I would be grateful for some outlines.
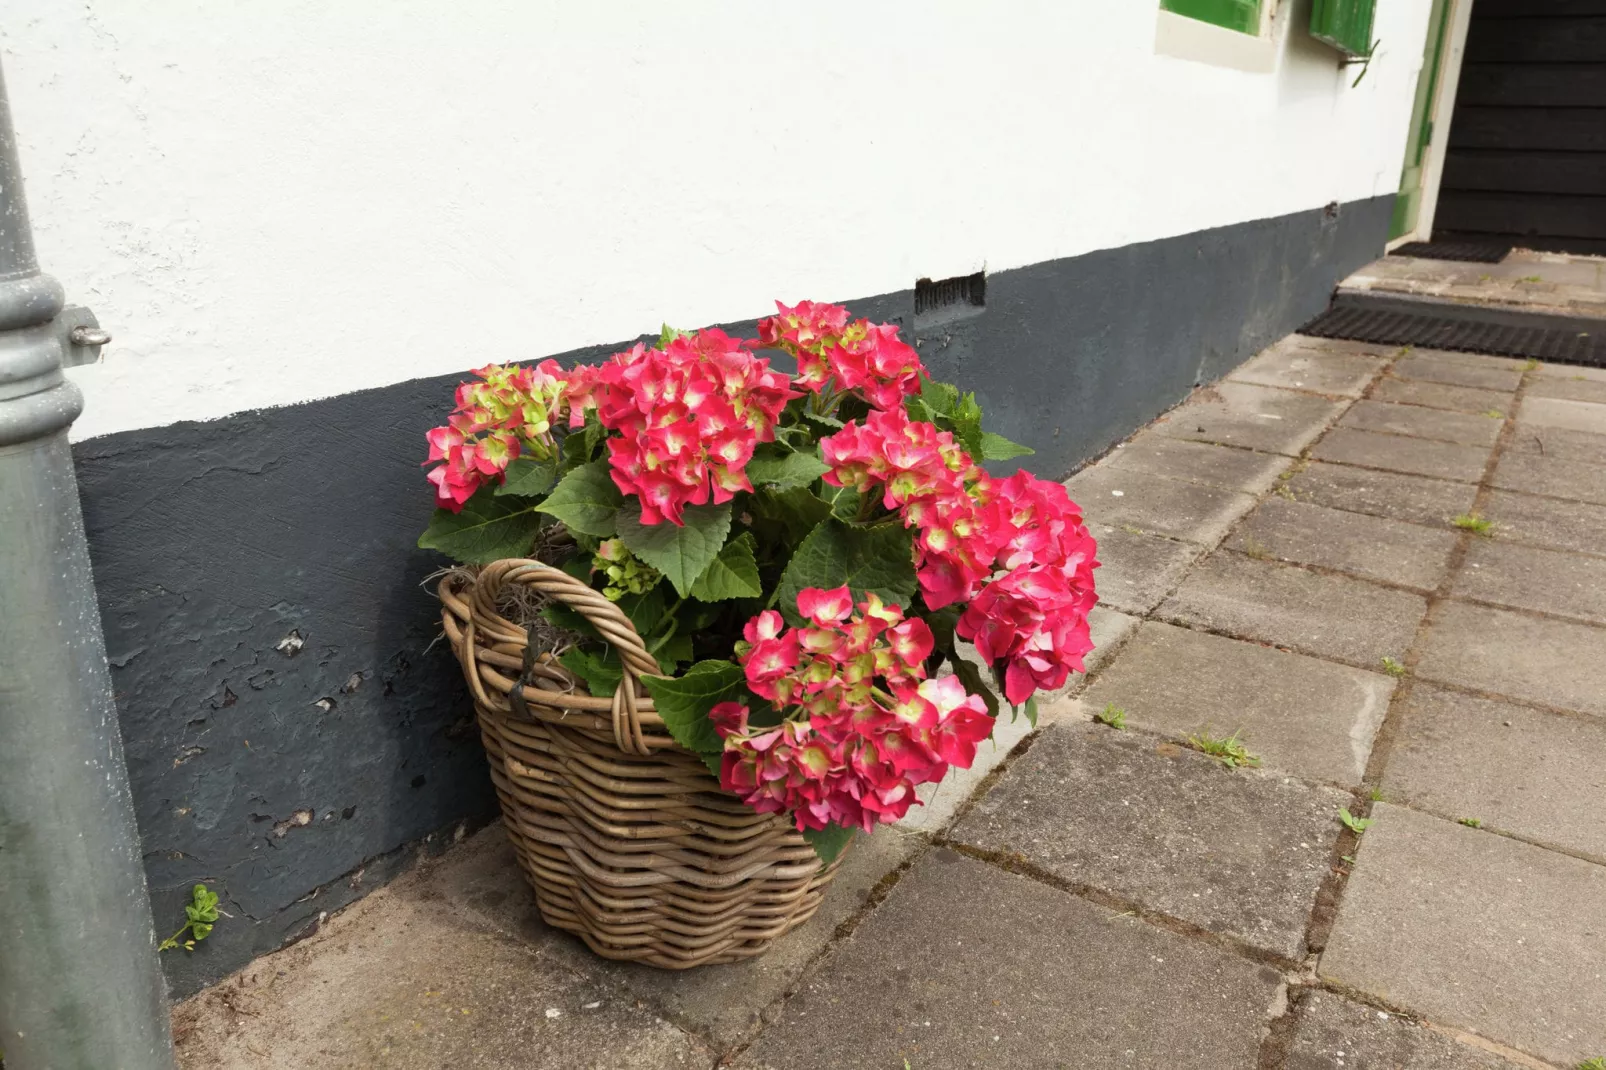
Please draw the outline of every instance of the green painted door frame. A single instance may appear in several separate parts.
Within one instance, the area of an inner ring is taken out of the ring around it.
[[[1437,96],[1441,63],[1449,22],[1451,0],[1433,0],[1425,46],[1423,67],[1419,73],[1401,180],[1390,232],[1391,239],[1412,233],[1416,227],[1422,203],[1425,163],[1434,127],[1434,106]]]

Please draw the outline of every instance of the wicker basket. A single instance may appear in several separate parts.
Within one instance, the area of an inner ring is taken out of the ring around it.
[[[511,559],[490,564],[473,580],[451,573],[438,586],[446,631],[472,692],[506,828],[547,923],[578,935],[600,956],[676,970],[749,958],[816,913],[836,866],[822,866],[812,848],[782,815],[759,815],[722,788],[699,757],[672,741],[636,677],[660,672],[629,620],[615,605],[579,580],[538,561]],[[494,606],[504,584],[525,584],[583,614],[620,653],[625,679],[612,697],[593,696],[551,657],[530,657],[525,629],[501,617]]]

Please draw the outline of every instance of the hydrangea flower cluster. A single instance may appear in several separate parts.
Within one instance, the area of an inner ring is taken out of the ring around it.
[[[509,463],[524,454],[543,460],[553,456],[552,424],[560,409],[564,387],[563,373],[555,361],[547,360],[533,367],[489,365],[472,372],[480,381],[466,381],[457,387],[454,410],[446,424],[425,434],[430,449],[425,465],[444,462],[426,475],[435,486],[437,505],[456,513],[485,482],[502,479]]]
[[[785,374],[769,370],[768,360],[754,356],[721,330],[713,328],[678,337],[660,349],[639,344],[599,366],[581,366],[569,374],[570,427],[582,427],[586,412],[594,407],[603,426],[620,434],[607,440],[612,479],[622,493],[639,498],[642,524],[681,524],[685,506],[728,502],[737,491],[753,489],[743,471],[757,443],[772,441],[776,424],[787,401],[797,396]]]
[[[617,601],[626,594],[643,595],[657,584],[662,577],[660,572],[636,558],[619,538],[602,540],[593,556],[592,569],[607,578],[602,594],[611,601]]]
[[[904,397],[919,391],[919,376],[924,370],[917,351],[899,339],[896,325],[872,324],[863,318],[849,323],[847,310],[841,306],[805,301],[791,308],[777,301],[779,315],[759,321],[757,346],[780,349],[794,355],[798,364],[797,382],[812,392],[856,390],[874,407],[886,410],[900,406]]]
[[[855,607],[848,586],[832,590],[809,588],[799,593],[798,610],[808,623],[788,630],[780,614],[770,609],[749,621],[738,651],[749,688],[783,714],[780,723],[754,726],[747,706],[731,701],[715,705],[709,716],[725,742],[720,782],[759,812],[792,812],[800,829],[824,829],[828,824],[871,831],[876,823],[899,820],[915,801],[915,786],[945,777],[949,766],[970,767],[979,742],[990,734],[993,722],[981,697],[968,694],[956,676],[927,679],[924,663],[935,645],[929,626],[917,617],[905,618],[900,607],[886,605],[873,593]]]
[[[986,475],[950,434],[895,410],[873,413],[821,442],[827,482],[871,493],[879,489],[884,507],[900,513],[906,526],[916,528],[917,579],[929,609],[968,602],[957,628],[960,637],[973,640],[986,662],[1003,666],[1006,699],[1019,706],[1037,690],[1061,687],[1071,670],[1083,671],[1083,657],[1092,647],[1086,616],[1096,602],[1093,579],[1095,544],[1063,486],[1019,471],[1000,483]]]

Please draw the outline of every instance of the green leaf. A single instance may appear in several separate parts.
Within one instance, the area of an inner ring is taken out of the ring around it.
[[[185,914],[189,921],[193,923],[202,920],[202,913],[200,908],[194,904],[185,906]]]
[[[717,752],[723,749],[723,741],[708,718],[708,711],[721,702],[745,699],[748,695],[743,668],[731,662],[710,660],[698,663],[680,677],[644,676],[641,681],[653,699],[655,708],[676,741],[688,749],[700,753]]]
[[[762,484],[783,487],[808,486],[830,469],[819,457],[817,451],[783,451],[766,445],[749,460],[745,470],[750,481],[755,487]]]
[[[1031,727],[1036,729],[1038,720],[1038,708],[1036,695],[1029,697],[1025,704],[1019,708],[1019,712],[1025,715]]]
[[[428,527],[418,540],[418,547],[438,550],[458,561],[473,564],[487,564],[503,558],[520,558],[528,555],[545,520],[535,507],[511,497],[499,498],[491,486],[484,486],[469,499],[458,514],[437,508]]]
[[[585,682],[588,691],[592,696],[603,697],[613,696],[623,677],[622,669],[616,659],[611,665],[604,657],[579,647],[572,647],[559,658],[560,664]]]
[[[821,830],[807,829],[803,830],[803,835],[813,848],[823,863],[828,864],[835,860],[853,839],[856,829],[844,828],[834,824],[829,824]]]
[[[608,538],[615,533],[616,518],[623,503],[623,496],[609,474],[608,461],[598,460],[574,468],[562,479],[537,509],[555,517],[573,531]]]
[[[678,526],[666,520],[651,526],[641,524],[639,507],[621,508],[617,515],[618,534],[626,547],[640,559],[664,574],[682,597],[691,596],[692,587],[722,549],[731,526],[731,506],[728,502],[720,505],[687,506],[682,513],[683,525]]]
[[[922,376],[919,396],[921,400],[932,413],[946,416],[952,414],[959,400],[959,389],[951,384],[938,382]]]
[[[982,412],[973,393],[967,393],[961,396],[953,408],[951,416],[955,437],[972,457],[980,457],[984,451],[983,432],[981,428]]]
[[[213,925],[208,923],[196,923],[192,925],[192,930],[195,940],[200,940],[205,938],[213,929]],[[186,947],[190,948],[192,945],[186,943]]]
[[[823,483],[823,498],[830,503],[830,514],[841,520],[852,520],[857,516],[861,505],[861,493],[856,487],[839,487]]]
[[[562,468],[567,471],[589,462],[598,445],[606,438],[607,429],[602,426],[597,412],[593,409],[587,411],[583,428],[569,430],[563,438],[561,447],[562,461]]]
[[[785,529],[786,541],[794,545],[803,541],[816,526],[831,515],[831,505],[804,487],[775,488],[771,487],[759,487],[751,498],[751,507],[755,515],[779,524]]]
[[[939,610],[926,612],[923,616],[933,634],[935,651],[945,655],[954,649],[955,633],[960,612],[958,607],[950,606]]]
[[[754,598],[762,596],[763,590],[754,553],[755,542],[751,534],[745,532],[724,546],[691,588],[691,597],[704,602],[713,602],[742,598]]]
[[[666,323],[661,325],[658,348],[663,349],[667,348],[671,342],[681,337],[686,336],[689,332],[682,331],[671,327]]]
[[[917,588],[910,533],[897,521],[865,527],[851,526],[833,518],[817,526],[797,549],[783,574],[779,589],[779,601],[788,619],[798,622],[796,607],[799,591],[808,588],[832,589],[844,585],[849,586],[856,602],[872,591],[889,603],[907,607]]]
[[[648,649],[663,670],[671,674],[678,670],[679,665],[691,661],[694,656],[693,635],[683,631],[678,631],[672,635],[667,635],[648,644]]]
[[[1008,460],[1016,457],[1035,454],[1035,450],[991,432],[982,432],[981,437],[980,460]]]
[[[980,669],[973,663],[960,656],[957,651],[950,655],[949,661],[956,675],[968,693],[980,696],[986,705],[990,716],[996,719],[1000,709],[999,699],[990,687],[985,684]]]
[[[661,583],[641,595],[625,594],[615,603],[629,620],[639,635],[645,638],[653,633],[663,622],[666,609],[666,600]]]
[[[844,421],[831,416],[805,411],[801,414],[803,419],[820,427],[826,429],[828,434],[846,426]]]
[[[703,761],[713,775],[718,778],[721,773],[723,751],[720,752],[702,752],[698,755]]]
[[[496,488],[495,494],[535,497],[546,493],[557,479],[558,469],[556,460],[537,460],[532,458],[520,457],[510,463],[507,469],[505,482]]]

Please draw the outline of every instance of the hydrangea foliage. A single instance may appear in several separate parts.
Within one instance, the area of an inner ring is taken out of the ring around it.
[[[1060,688],[1092,648],[1086,617],[1095,603],[1096,545],[1062,485],[1021,471],[995,476],[983,466],[1031,452],[983,429],[975,397],[932,380],[895,326],[853,319],[844,307],[804,301],[760,322],[756,339],[737,339],[718,329],[664,333],[595,365],[490,366],[460,387],[449,422],[426,436],[438,511],[419,543],[473,564],[573,541],[577,550],[554,561],[621,605],[666,674],[642,680],[677,742],[702,755],[723,786],[760,812],[786,812],[831,857],[850,831],[900,819],[917,801],[916,788],[969,765],[1006,705],[1035,718],[1035,693]],[[553,605],[547,615],[582,638],[561,660],[595,693],[611,692],[622,680],[617,658],[583,617]]]

